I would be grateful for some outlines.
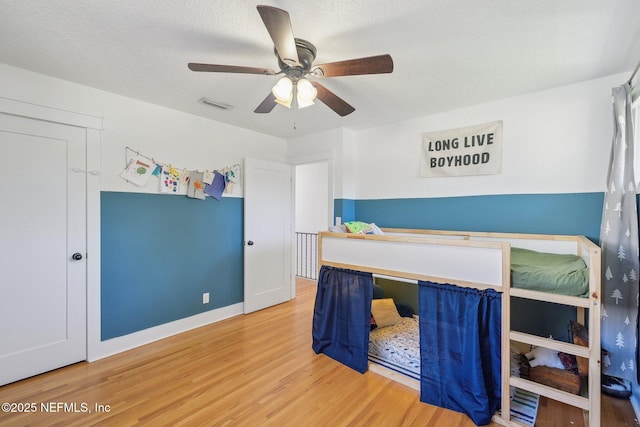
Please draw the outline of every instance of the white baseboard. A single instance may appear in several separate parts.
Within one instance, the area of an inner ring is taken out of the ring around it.
[[[165,338],[232,317],[243,314],[244,308],[243,302],[236,304],[209,311],[168,323],[140,331],[120,337],[113,338],[105,341],[94,342],[89,344],[88,355],[87,361],[91,362],[128,350]]]

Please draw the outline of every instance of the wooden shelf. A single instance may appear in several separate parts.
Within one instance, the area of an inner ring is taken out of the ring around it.
[[[589,348],[587,347],[577,345],[555,340],[550,338],[545,338],[534,335],[524,333],[515,331],[511,331],[509,335],[511,340],[523,343],[542,347],[585,358],[589,358]]]
[[[518,297],[527,299],[547,302],[560,304],[577,307],[588,308],[591,306],[591,302],[589,298],[569,296],[564,295],[547,293],[516,288],[511,287],[510,290],[510,295],[513,297]]]
[[[588,398],[565,392],[561,390],[531,381],[522,378],[514,377],[510,377],[510,385],[559,401],[588,411],[590,408],[590,402]]]

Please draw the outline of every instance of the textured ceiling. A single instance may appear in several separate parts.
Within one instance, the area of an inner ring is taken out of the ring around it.
[[[640,2],[636,0],[483,0],[374,0],[344,1],[274,0],[262,2],[289,11],[295,36],[311,41],[318,49],[316,64],[388,53],[394,58],[393,74],[323,78],[322,84],[356,108],[356,112],[342,118],[321,103],[297,111],[278,106],[269,114],[252,113],[279,77],[244,74],[196,73],[187,69],[188,61],[278,69],[272,43],[253,1],[231,0],[0,0],[0,62],[264,133],[286,138],[341,127],[360,129],[619,73],[630,72],[640,59]],[[197,102],[204,96],[235,106],[224,112]]]

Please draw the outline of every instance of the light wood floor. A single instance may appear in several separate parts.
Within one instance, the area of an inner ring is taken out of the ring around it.
[[[36,411],[32,413],[0,413],[0,426],[86,426],[98,424],[108,426],[148,425],[165,426],[430,426],[465,427],[474,425],[465,415],[420,403],[418,392],[370,372],[362,375],[322,355],[316,355],[311,348],[311,323],[315,286],[313,282],[298,280],[296,300],[267,309],[219,322],[91,363],[80,363],[15,383],[0,387],[0,402],[12,402],[23,405],[34,403]],[[582,426],[582,412],[544,399],[536,426]],[[605,398],[603,405],[603,427],[638,425],[628,402]],[[42,405],[56,409],[60,412],[44,412]]]

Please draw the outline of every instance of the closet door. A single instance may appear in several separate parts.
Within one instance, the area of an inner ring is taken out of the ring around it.
[[[18,380],[86,359],[86,180],[85,169],[86,129],[4,114],[0,114],[0,149],[3,171],[0,193],[2,208],[0,212],[0,269],[2,276],[0,284],[0,385]]]

